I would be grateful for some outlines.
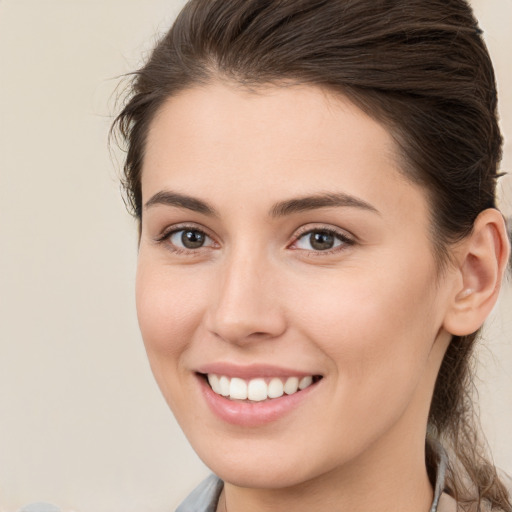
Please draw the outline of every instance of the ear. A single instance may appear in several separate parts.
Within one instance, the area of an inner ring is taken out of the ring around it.
[[[500,212],[495,209],[487,209],[480,213],[475,221],[473,231],[455,250],[455,256],[457,263],[455,284],[445,318],[444,328],[453,335],[462,336],[471,334],[479,329],[491,311],[497,300],[510,252],[510,245],[504,220]]]

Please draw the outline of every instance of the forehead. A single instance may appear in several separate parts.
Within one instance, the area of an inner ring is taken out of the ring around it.
[[[281,200],[284,195],[303,195],[319,192],[336,191],[358,196],[371,203],[385,204],[392,209],[404,199],[417,206],[419,199],[424,202],[423,191],[404,177],[399,167],[395,142],[386,128],[371,118],[344,97],[313,86],[269,86],[252,92],[231,84],[216,83],[207,86],[188,89],[168,99],[155,116],[149,130],[142,176],[143,201],[163,189],[190,191],[205,198],[235,194],[240,204],[249,204],[257,198],[260,204]]]

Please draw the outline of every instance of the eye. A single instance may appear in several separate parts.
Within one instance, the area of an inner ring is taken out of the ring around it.
[[[194,228],[186,228],[173,231],[166,236],[169,242],[177,249],[194,250],[213,245],[213,240],[203,232]]]
[[[294,245],[294,249],[299,249],[318,252],[321,251],[329,251],[345,245],[351,245],[355,242],[343,234],[335,231],[327,229],[313,229],[315,230],[310,230],[298,237]]]

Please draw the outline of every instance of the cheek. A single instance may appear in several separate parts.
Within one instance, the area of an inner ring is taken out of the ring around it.
[[[432,274],[428,268],[423,269],[414,264],[408,271],[406,263],[386,266],[386,272],[352,269],[344,275],[334,276],[315,292],[308,288],[308,293],[299,294],[308,297],[296,316],[308,321],[302,321],[303,331],[308,338],[313,339],[329,358],[338,383],[335,393],[343,403],[352,402],[351,410],[359,410],[362,415],[382,407],[397,410],[407,402],[427,368],[429,353],[437,333],[434,295],[432,288]],[[394,267],[402,270],[394,272],[390,271]],[[392,408],[391,400],[396,402]]]
[[[202,302],[205,296],[200,280],[193,279],[182,272],[173,272],[171,268],[152,259],[146,259],[143,253],[139,253],[136,282],[136,300],[138,321],[152,373],[165,399],[179,421],[181,413],[187,410],[188,398],[187,390],[184,384],[187,373],[186,359],[203,314]]]
[[[186,350],[193,336],[202,315],[202,302],[204,295],[196,280],[192,280],[182,273],[173,272],[168,268],[148,261],[141,255],[138,263],[136,283],[136,300],[139,325],[150,362],[154,371],[158,365],[169,364],[178,364],[180,358]]]

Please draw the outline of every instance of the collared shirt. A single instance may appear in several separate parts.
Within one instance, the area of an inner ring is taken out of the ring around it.
[[[223,481],[214,475],[210,475],[188,496],[176,510],[176,512],[216,512],[218,501],[223,488]],[[436,480],[434,490],[434,497],[430,512],[457,512],[457,507],[455,500],[444,492],[443,494],[447,462],[446,454],[442,448],[439,451],[439,456],[436,474]]]

